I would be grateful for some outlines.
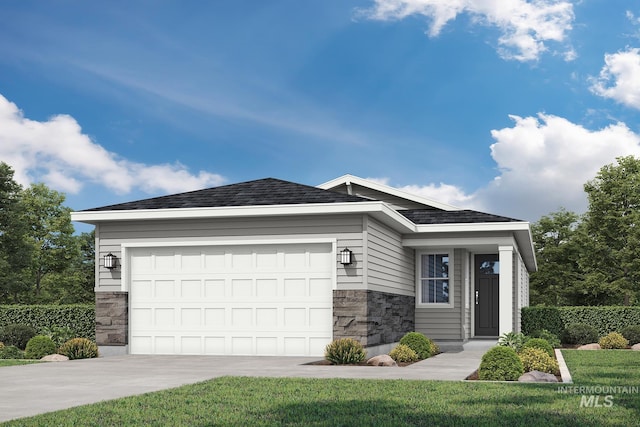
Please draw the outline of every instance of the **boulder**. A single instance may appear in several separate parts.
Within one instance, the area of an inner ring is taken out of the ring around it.
[[[601,348],[599,344],[597,343],[592,343],[590,344],[586,344],[581,346],[576,349],[580,350],[600,350]]]
[[[397,363],[388,355],[380,355],[371,358],[367,361],[367,365],[378,366],[397,366]]]
[[[640,343],[638,343],[631,346],[631,349],[636,351],[640,351]]]
[[[558,381],[555,375],[534,370],[526,373],[519,377],[518,381],[521,382],[558,382]]]
[[[43,357],[40,359],[41,361],[52,362],[68,361],[69,359],[68,357],[60,354],[51,354],[53,355],[48,355]]]

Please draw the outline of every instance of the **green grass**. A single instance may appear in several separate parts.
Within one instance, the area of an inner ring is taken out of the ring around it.
[[[542,425],[636,425],[640,416],[640,395],[615,395],[613,407],[589,408],[580,407],[581,395],[573,393],[559,393],[557,384],[537,384],[384,380],[247,378],[241,377],[225,377],[189,386],[60,411],[7,423],[7,426],[41,426],[45,425],[68,426],[86,425],[99,426],[140,425],[206,426],[213,425],[252,426],[291,425],[332,426],[336,425],[355,426],[437,425],[451,426]],[[622,351],[562,351],[573,375],[575,386],[640,386],[640,352]]]
[[[23,359],[0,359],[0,367],[9,366],[21,365],[37,363],[41,363],[41,362],[37,360]]]

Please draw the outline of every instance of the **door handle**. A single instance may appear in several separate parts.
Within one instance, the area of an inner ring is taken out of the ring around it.
[[[478,302],[479,292],[477,289],[475,292],[475,304],[478,305]]]

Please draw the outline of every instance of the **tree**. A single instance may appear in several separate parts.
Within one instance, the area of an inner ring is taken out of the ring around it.
[[[65,199],[63,194],[48,188],[45,184],[33,184],[22,193],[22,202],[25,207],[23,218],[30,228],[26,239],[33,249],[33,258],[27,270],[27,275],[33,290],[33,294],[37,299],[40,295],[44,278],[48,275],[54,273],[61,273],[68,270],[73,260],[80,256],[78,241],[73,236],[74,230],[71,220],[69,208],[62,205]]]
[[[617,158],[617,164],[612,164],[602,167],[596,177],[585,184],[584,188],[590,205],[584,219],[585,233],[584,243],[588,246],[580,264],[586,273],[586,283],[592,286],[603,281],[607,292],[597,296],[600,300],[600,304],[628,304],[638,301],[640,294],[640,160],[630,156]]]
[[[575,288],[579,287],[582,277],[579,262],[581,255],[581,248],[576,241],[576,236],[580,223],[580,218],[576,213],[562,209],[543,217],[531,226],[538,264],[538,271],[532,274],[530,280],[530,300],[533,305],[568,305],[576,302],[572,295]]]
[[[28,231],[28,224],[23,221],[25,207],[21,201],[21,186],[13,180],[14,170],[4,162],[0,162],[0,302],[17,302],[20,293],[24,291],[27,285],[23,280],[22,272],[30,263],[32,251],[25,238]]]

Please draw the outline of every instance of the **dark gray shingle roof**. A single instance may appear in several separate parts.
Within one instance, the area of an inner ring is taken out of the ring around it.
[[[92,211],[187,208],[249,206],[326,203],[361,202],[370,200],[361,197],[344,194],[309,186],[272,178],[257,180],[194,191],[106,206],[85,210]]]
[[[402,210],[398,212],[414,223],[419,225],[438,224],[473,223],[508,222],[520,222],[520,220],[471,210],[448,211],[440,210],[431,210],[420,209],[416,210]]]

